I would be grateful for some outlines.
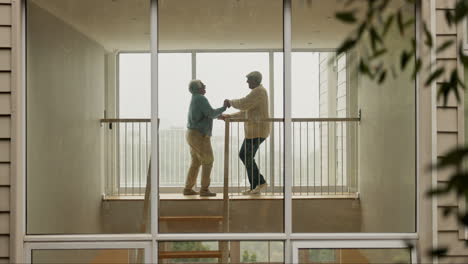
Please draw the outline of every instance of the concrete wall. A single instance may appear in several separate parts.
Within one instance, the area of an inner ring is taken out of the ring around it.
[[[105,70],[105,50],[100,45],[34,4],[30,3],[28,7],[27,58],[27,215],[27,233],[33,234],[101,233],[101,224],[100,220],[102,163],[101,158],[101,133],[99,120],[104,114]]]
[[[358,163],[359,171],[359,187],[362,209],[362,232],[415,232],[416,199],[416,98],[415,82],[410,76],[412,68],[393,79],[389,71],[388,77],[384,83],[379,85],[376,81],[361,75],[358,81],[358,106],[362,112],[362,117],[359,127],[359,137],[358,141],[359,157]],[[399,32],[395,29],[388,34],[386,46],[391,47],[384,59],[399,66],[399,53],[402,47],[402,43],[399,39]],[[411,11],[407,11],[407,18],[411,15]],[[409,35],[413,32],[405,32]]]
[[[11,184],[10,177],[12,158],[12,153],[11,149],[12,141],[12,108],[11,104],[12,98],[12,65],[11,58],[13,49],[12,42],[12,37],[13,23],[11,15],[12,11],[11,0],[0,0],[0,263],[9,263],[10,251],[10,229],[12,225],[10,223],[10,213],[11,209],[10,202]]]

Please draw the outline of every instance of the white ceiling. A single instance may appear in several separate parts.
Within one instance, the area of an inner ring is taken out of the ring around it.
[[[159,46],[160,50],[223,49],[281,49],[283,44],[283,11],[282,0],[158,0],[159,15],[158,19],[159,27]],[[150,29],[149,0],[30,0],[34,3],[58,17],[75,28],[103,45],[107,50],[149,50],[150,37],[149,33]],[[343,5],[344,0],[292,0],[292,30],[293,48],[336,48],[352,29],[352,26],[346,25],[338,21],[334,17],[336,11],[340,10]]]

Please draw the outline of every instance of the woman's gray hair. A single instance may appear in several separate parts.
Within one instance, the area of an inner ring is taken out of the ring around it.
[[[262,80],[262,74],[258,71],[253,71],[246,75],[246,77],[255,81],[259,84],[261,84]]]
[[[199,93],[199,89],[202,88],[202,82],[199,80],[191,80],[189,84],[189,89],[190,93],[194,94]]]

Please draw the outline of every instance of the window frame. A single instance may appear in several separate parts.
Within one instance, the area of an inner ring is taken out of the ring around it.
[[[409,247],[408,243],[400,240],[349,240],[345,241],[321,240],[317,240],[313,241],[297,241],[293,242],[293,254],[292,263],[299,263],[299,249],[348,249],[346,248],[362,249],[410,249],[411,259],[411,263],[414,264],[418,263],[417,258],[417,253],[415,247]]]
[[[15,249],[20,250],[18,256],[22,256],[27,263],[31,263],[32,249],[73,249],[86,248],[90,249],[103,248],[129,247],[145,244],[145,255],[150,255],[152,263],[158,263],[158,241],[232,240],[280,240],[284,241],[285,255],[285,263],[293,260],[293,250],[300,247],[305,240],[321,243],[325,241],[331,241],[345,248],[339,243],[363,243],[384,242],[389,244],[396,243],[402,244],[405,239],[418,240],[420,211],[419,178],[420,171],[416,169],[415,178],[416,206],[415,210],[416,222],[415,232],[407,233],[304,233],[292,233],[292,177],[285,177],[284,223],[285,229],[283,233],[232,233],[210,234],[158,234],[158,221],[153,221],[150,234],[134,234],[114,235],[110,234],[76,235],[26,235],[26,165],[23,161],[19,169],[20,174],[19,185],[13,195],[19,198],[20,211],[17,216],[19,224],[16,228],[15,234],[18,238]],[[291,40],[291,0],[283,0],[283,22],[284,90],[285,143],[290,143],[291,139]],[[152,106],[157,106],[158,95],[157,82],[158,71],[157,46],[158,39],[157,0],[150,0],[151,22],[151,67]],[[22,39],[21,64],[22,82],[21,93],[22,111],[20,128],[22,128],[20,139],[22,146],[21,157],[24,162],[26,152],[26,126],[25,81],[26,71],[24,67],[26,63],[25,49],[26,15],[25,11],[27,0],[21,0]],[[151,219],[157,219],[158,203],[158,180],[157,173],[158,169],[156,165],[151,174],[151,187],[153,191],[151,197]],[[419,126],[420,117],[419,104],[419,80],[415,84],[416,100],[415,104],[416,120],[416,167],[420,165],[419,152],[420,131]],[[285,148],[285,175],[291,174],[291,144],[284,144],[290,146]],[[151,121],[152,127],[157,127],[158,107],[152,107]],[[158,153],[159,146],[157,140],[151,146],[153,153]],[[416,5],[416,20],[420,22],[420,14],[419,1]],[[158,134],[157,128],[151,131],[152,138],[157,138]],[[152,163],[157,164],[157,155],[151,155]],[[412,249],[412,256],[416,254],[416,249]],[[416,34],[420,29],[416,24]],[[356,241],[360,239],[365,241]]]

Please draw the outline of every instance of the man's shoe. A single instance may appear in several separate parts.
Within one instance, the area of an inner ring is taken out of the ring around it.
[[[183,195],[197,195],[200,193],[198,192],[197,192],[191,189],[184,189],[183,191]]]
[[[250,194],[260,194],[261,192],[262,191],[267,188],[268,184],[266,183],[258,185],[257,184],[256,188],[251,191]]]
[[[252,189],[248,189],[244,191],[243,190],[242,195],[250,195],[253,190]]]
[[[201,190],[200,192],[200,196],[203,197],[211,197],[216,196],[216,193],[213,193],[208,190]]]

